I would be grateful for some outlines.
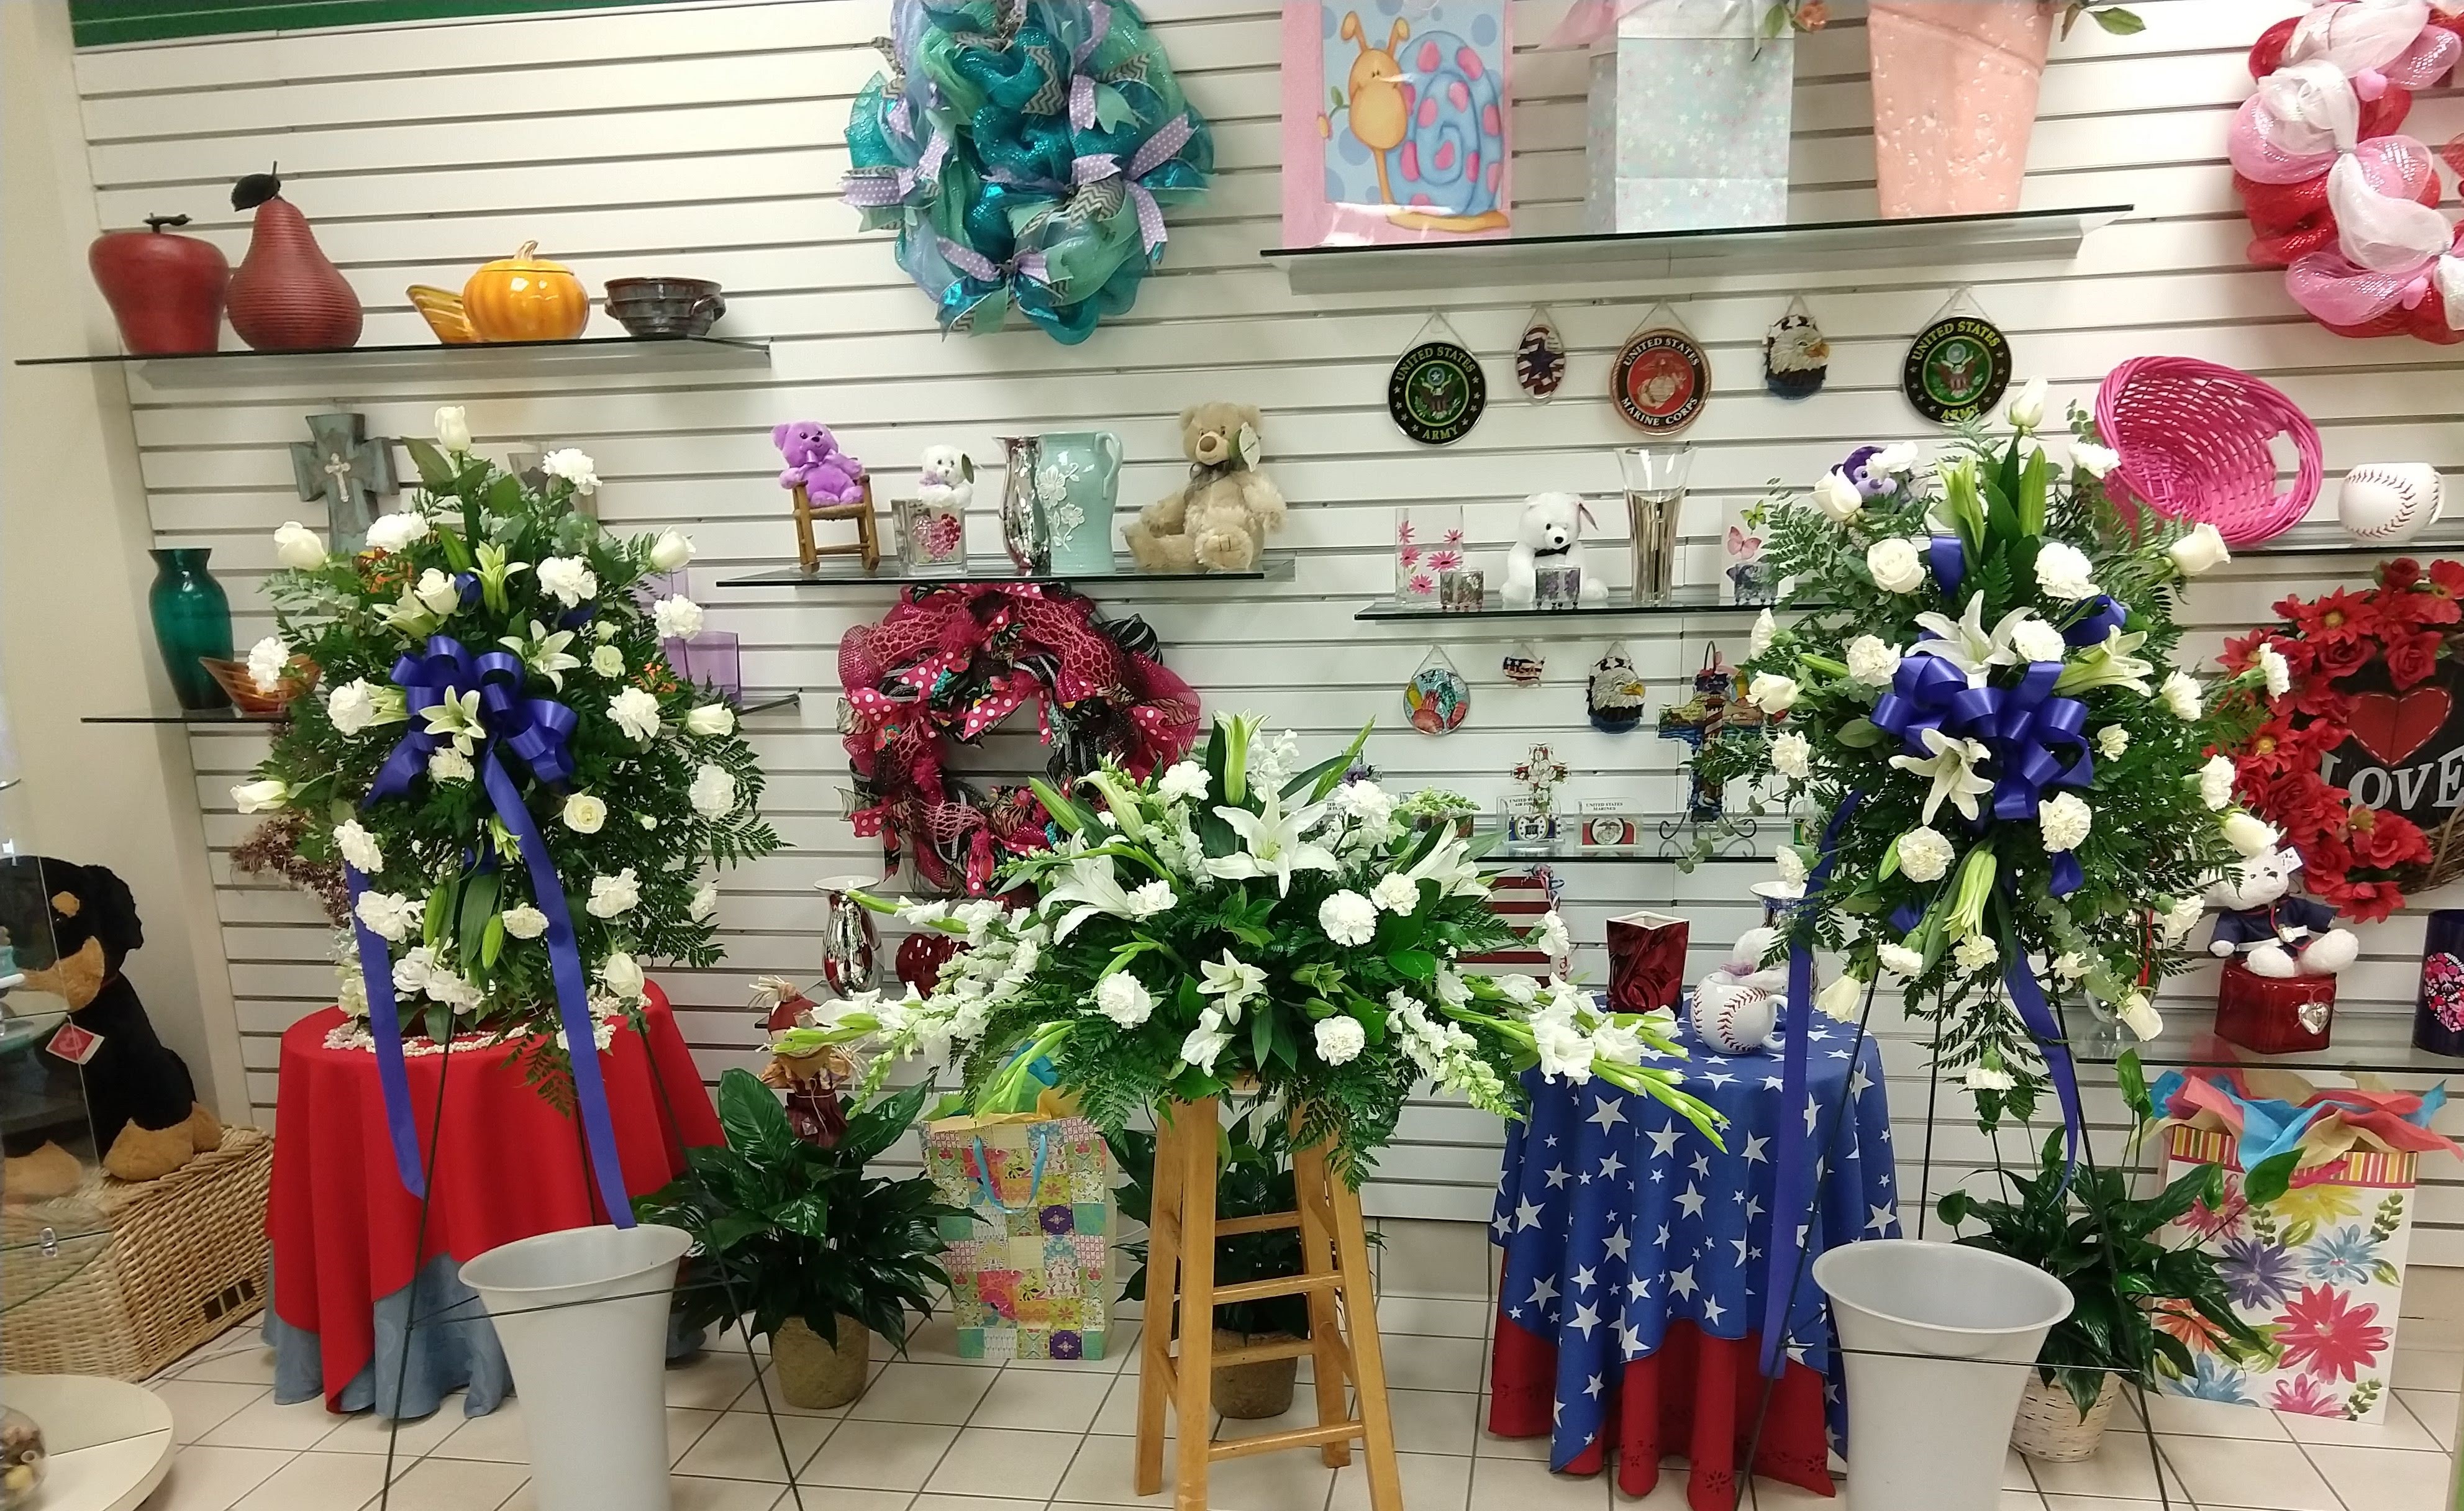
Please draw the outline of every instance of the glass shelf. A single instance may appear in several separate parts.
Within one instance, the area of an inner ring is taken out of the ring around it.
[[[2233,548],[2233,562],[2327,558],[2394,558],[2409,556],[2425,558],[2464,552],[2464,533],[2453,529],[2430,531],[2426,536],[2398,543],[2381,544],[2357,541],[2340,533],[2297,533],[2254,545]]]
[[[1111,582],[1174,583],[1215,581],[1290,581],[1296,575],[1296,559],[1290,555],[1269,555],[1249,570],[1196,572],[1152,571],[1140,568],[1128,557],[1115,557],[1113,570],[1106,573],[1020,573],[1006,558],[971,558],[962,562],[926,568],[910,568],[885,558],[877,569],[868,574],[857,558],[825,558],[813,574],[792,565],[717,580],[719,588],[789,587],[817,588],[923,583],[998,585],[1015,583],[1060,584],[1085,587]]]
[[[1683,614],[1753,614],[1776,604],[1762,602],[1738,602],[1722,599],[1724,590],[1712,584],[1676,588],[1661,601],[1638,603],[1623,590],[1614,591],[1604,602],[1567,608],[1506,607],[1497,594],[1485,595],[1480,610],[1445,609],[1435,602],[1406,603],[1391,599],[1370,603],[1355,613],[1355,621],[1404,620],[1461,620],[1468,622],[1484,618],[1529,618]]]
[[[110,713],[85,716],[79,722],[91,725],[184,725],[192,727],[274,726],[286,722],[280,714],[247,714],[231,707],[214,710],[193,711],[181,710]],[[737,707],[738,716],[749,716],[798,704],[803,690],[750,690]]]
[[[1487,826],[1475,827],[1471,839],[1495,838],[1498,842],[1476,861],[1481,866],[1514,868],[1547,865],[1620,863],[1676,865],[1688,858],[1662,850],[1661,845],[1683,843],[1683,838],[1662,839],[1661,826],[1691,822],[1675,814],[1617,815],[1631,820],[1644,832],[1643,843],[1628,846],[1587,846],[1580,843],[1579,827],[1592,818],[1613,816],[1568,813],[1558,815],[1563,837],[1549,850],[1507,853],[1499,829]],[[1768,867],[1773,859],[1768,849],[1751,848],[1758,843],[1777,843],[1793,832],[1793,821],[1781,815],[1749,821],[1765,826],[1758,834],[1726,840],[1722,850],[1692,863],[1696,865],[1747,864]]]
[[[430,342],[296,351],[226,350],[209,353],[154,356],[122,354],[18,360],[18,365],[45,366],[116,364],[130,368],[154,389],[195,389],[303,383],[343,378],[355,383],[417,383],[581,376],[596,373],[687,373],[767,368],[770,359],[768,341],[716,337],[637,338],[583,337],[567,340],[453,344]]]
[[[2141,1062],[2150,1071],[2233,1066],[2340,1074],[2423,1074],[2464,1078],[2464,1058],[2436,1055],[2411,1046],[2411,1015],[2337,1017],[2331,1027],[2331,1043],[2323,1049],[2280,1055],[2264,1055],[2223,1040],[2213,1034],[2211,1005],[2194,999],[2165,1003],[2167,1028],[2156,1040],[2134,1043],[2125,1030],[2117,1042],[2081,1001],[2065,1001],[2060,1012],[2076,1059],[2086,1064],[2112,1065],[2123,1050],[2135,1048]]]
[[[2072,258],[2086,234],[2132,211],[2127,204],[1991,214],[1395,245],[1367,245],[1265,251],[1262,256],[1284,269],[1294,294],[1382,293],[1487,285],[1658,277],[1694,272],[1798,272]]]

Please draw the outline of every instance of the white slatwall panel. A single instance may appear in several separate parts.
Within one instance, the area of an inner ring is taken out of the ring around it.
[[[1277,241],[1278,8],[1265,0],[1153,0],[1178,74],[1217,131],[1221,174],[1205,204],[1175,219],[1168,268],[1149,281],[1134,312],[1073,349],[1028,331],[945,342],[888,252],[834,197],[848,99],[873,71],[883,0],[695,5],[143,47],[79,56],[93,172],[105,225],[186,210],[236,259],[248,233],[223,195],[231,179],[278,159],[293,196],[369,304],[368,342],[425,339],[400,290],[413,281],[457,286],[468,268],[533,237],[585,275],[699,273],[729,286],[729,331],[772,339],[774,366],[751,381],[608,378],[438,393],[357,385],[339,364],[327,389],[137,394],[144,474],[164,543],[209,545],[254,639],[271,528],[298,513],[284,448],[327,403],[365,411],[377,434],[422,433],[434,402],[465,399],[483,446],[551,437],[599,458],[604,517],[627,529],[690,526],[708,553],[695,571],[716,624],[742,634],[751,684],[811,688],[802,718],[773,715],[757,727],[785,853],[731,878],[723,906],[728,969],[665,975],[707,1074],[754,1058],[740,1001],[748,976],[811,968],[809,881],[869,859],[838,814],[845,759],[828,727],[838,636],[885,608],[888,594],[723,594],[705,584],[790,549],[767,431],[781,418],[820,416],[898,493],[922,445],[955,439],[989,460],[1001,431],[1109,427],[1126,441],[1129,507],[1177,484],[1176,411],[1210,398],[1261,404],[1301,570],[1288,585],[1124,591],[1107,605],[1145,614],[1211,708],[1255,707],[1321,742],[1379,715],[1371,757],[1391,776],[1496,797],[1526,744],[1546,737],[1575,769],[1569,796],[1676,804],[1675,745],[1588,729],[1580,682],[1606,635],[1550,641],[1547,683],[1516,690],[1496,670],[1503,640],[1480,624],[1438,631],[1478,690],[1470,723],[1441,742],[1403,726],[1397,689],[1425,654],[1429,632],[1354,624],[1353,610],[1389,584],[1383,545],[1396,501],[1461,500],[1476,540],[1502,548],[1515,498],[1541,487],[1614,490],[1612,448],[1630,439],[1600,395],[1610,356],[1655,297],[1672,297],[1712,352],[1719,390],[1702,421],[1689,533],[1705,553],[1724,508],[1775,478],[1805,481],[1856,444],[1920,433],[1894,385],[1906,337],[1964,280],[2013,337],[2020,368],[2079,400],[2122,358],[2171,351],[2244,365],[2285,386],[2321,424],[2331,476],[2364,461],[2418,458],[2464,468],[2464,349],[2339,340],[2298,317],[2273,274],[2249,268],[2221,149],[2252,36],[2299,0],[2151,0],[2145,35],[2122,41],[2083,26],[2049,68],[2030,160],[2030,207],[2135,202],[2142,215],[2094,236],[2077,262],[1513,288],[1466,288],[1444,310],[1490,364],[1493,408],[1464,443],[1437,452],[1401,441],[1383,414],[1384,374],[1431,308],[1421,296],[1296,298],[1256,254]],[[279,1031],[330,996],[325,933],[301,897],[232,880],[218,852],[219,899],[259,1111],[271,1113]],[[1791,206],[1800,220],[1873,213],[1870,117],[1859,6],[1800,46]],[[1582,62],[1529,51],[1562,5],[1521,5],[1514,108],[1524,232],[1574,230],[1581,187]],[[1485,1217],[1500,1129],[1486,1116],[1436,1102],[1415,1108],[1372,1196],[1388,1215]],[[1567,866],[1568,906],[1580,938],[1627,907],[1678,905],[1694,916],[1698,969],[1751,920],[1748,867]],[[1796,405],[1761,393],[1757,343],[1790,292],[1804,292],[1834,345],[1829,387]],[[2344,991],[2347,1014],[2407,1013],[2423,926],[2417,911],[2372,930]],[[2325,585],[2300,566],[2243,567],[2188,601],[2205,652],[2287,590]],[[1532,302],[1547,297],[1574,348],[1571,382],[1551,407],[1521,403],[1506,358]],[[1736,621],[1635,623],[1625,637],[1659,695],[1680,694],[1708,635],[1743,636]],[[260,736],[214,730],[193,736],[209,835],[219,853],[246,832],[225,791],[262,749]],[[2420,1258],[2464,1263],[2464,1183],[2435,1168]],[[1922,1050],[1891,1027],[1887,1048],[1908,1164],[1920,1153]],[[1990,1158],[1984,1138],[1951,1120],[1936,1135],[1947,1179]],[[2413,126],[2435,142],[2464,127],[2464,99],[2423,98]],[[2203,1014],[2213,985],[2203,974],[2169,996],[2169,1010]],[[986,766],[1033,765],[1025,735],[990,743]],[[2110,1147],[2120,1109],[2108,1091],[2096,1104]]]

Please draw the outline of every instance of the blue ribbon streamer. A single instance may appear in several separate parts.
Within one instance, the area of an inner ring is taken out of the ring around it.
[[[497,753],[507,750],[543,784],[560,784],[574,773],[567,743],[578,716],[559,702],[523,696],[525,671],[519,658],[499,650],[473,657],[451,636],[431,636],[421,655],[403,655],[392,670],[413,722],[385,760],[362,807],[403,795],[443,739],[418,727],[419,712],[466,690],[479,692],[484,740],[475,766],[495,814],[519,848],[531,882],[535,904],[548,920],[544,937],[588,1155],[602,1202],[617,1228],[634,1226],[598,1054],[585,975],[568,902],[540,832]],[[417,1197],[427,1193],[409,1102],[406,1062],[387,945],[357,916],[367,880],[356,867],[344,867],[388,1129],[404,1187]]]
[[[1964,546],[1955,536],[1934,535],[1929,539],[1927,550],[1928,564],[1946,598],[1954,597],[1964,578],[1966,568]]]

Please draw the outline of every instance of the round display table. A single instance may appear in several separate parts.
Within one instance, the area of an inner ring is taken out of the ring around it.
[[[155,1490],[168,1472],[174,1449],[172,1414],[163,1399],[142,1387],[102,1377],[16,1374],[0,1377],[0,1399],[32,1418],[44,1434],[45,1472],[33,1501],[42,1511],[130,1511]]]

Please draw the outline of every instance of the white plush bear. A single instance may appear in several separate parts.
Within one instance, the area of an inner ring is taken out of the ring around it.
[[[922,454],[916,495],[923,504],[936,508],[965,511],[971,503],[975,471],[970,457],[956,446],[937,445],[926,448]]]
[[[1741,934],[1727,960],[1696,985],[1688,1009],[1687,1022],[1705,1042],[1729,1055],[1758,1051],[1776,1027],[1779,1007],[1786,995],[1787,970],[1785,964],[1765,968],[1761,962],[1781,939],[1778,930],[1759,926]]]
[[[2325,904],[2292,892],[2293,879],[2301,866],[2299,853],[2287,847],[2247,860],[2208,887],[2207,901],[2226,910],[2217,917],[2209,953],[2222,958],[2241,954],[2245,967],[2255,975],[2276,978],[2338,974],[2357,958],[2358,939],[2351,931],[2333,927],[2334,913]]]
[[[1530,608],[1536,597],[1536,567],[1542,563],[1584,567],[1579,595],[1586,605],[1606,602],[1606,582],[1585,567],[1581,532],[1584,505],[1579,495],[1564,493],[1540,493],[1527,498],[1507,562],[1501,594],[1505,607]]]

